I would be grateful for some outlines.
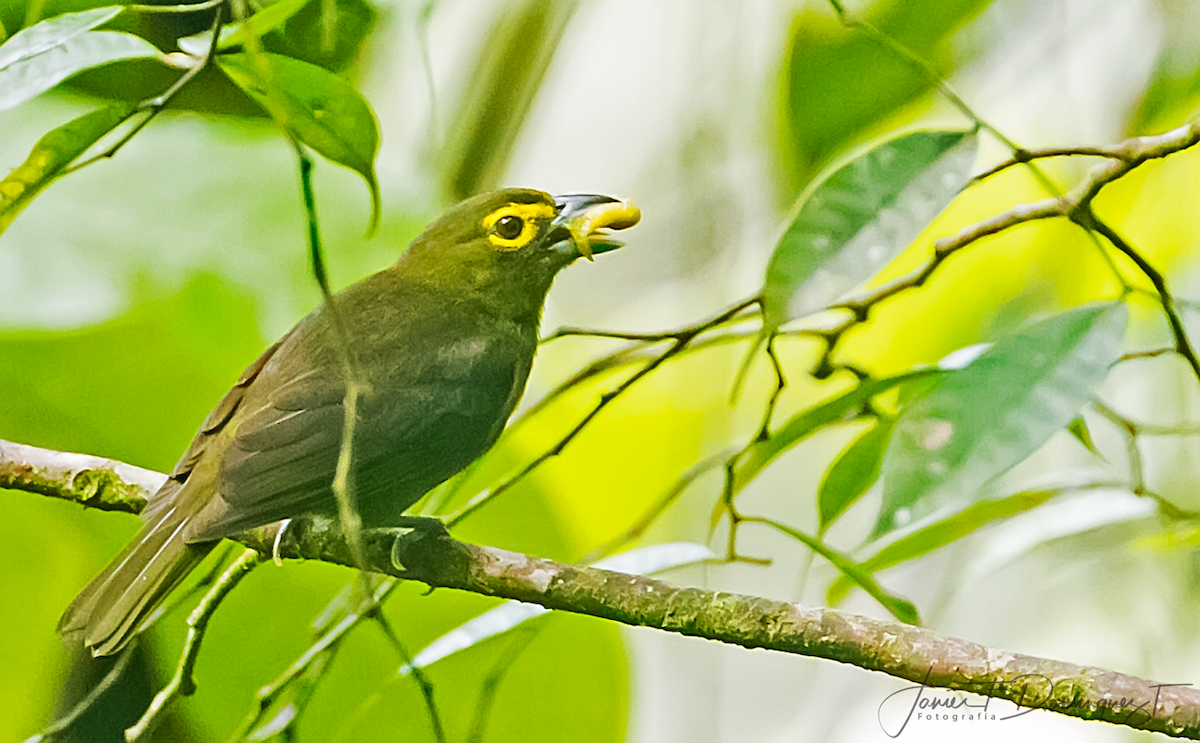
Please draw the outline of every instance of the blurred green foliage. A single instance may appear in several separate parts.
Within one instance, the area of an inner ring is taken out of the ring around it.
[[[877,128],[933,88],[933,82],[922,69],[870,38],[841,26],[826,8],[813,3],[794,15],[783,70],[782,130],[779,142],[780,152],[788,154],[786,172],[789,193],[796,194],[829,160],[866,135],[878,134]],[[946,75],[955,65],[970,61],[950,55],[949,37],[991,4],[991,0],[890,0],[871,4],[861,18]]]
[[[479,49],[470,78],[472,84],[463,87],[457,109],[448,128],[440,156],[445,182],[445,191],[452,203],[500,185],[523,124],[564,33],[579,4],[579,0],[515,0],[495,7],[496,17]]]

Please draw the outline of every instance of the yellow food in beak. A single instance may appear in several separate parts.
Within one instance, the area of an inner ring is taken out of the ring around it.
[[[622,230],[635,226],[640,220],[640,211],[631,200],[623,199],[618,201],[596,204],[590,207],[568,224],[575,244],[581,255],[589,260],[593,260],[593,252],[591,242],[592,236],[604,236],[608,234],[600,231],[607,229]]]

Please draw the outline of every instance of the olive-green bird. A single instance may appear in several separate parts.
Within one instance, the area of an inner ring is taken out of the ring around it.
[[[537,345],[541,310],[555,274],[575,260],[620,246],[602,230],[634,226],[640,217],[632,203],[594,195],[551,196],[535,190],[510,189],[475,197],[455,207],[425,230],[395,264],[335,294],[334,305],[344,323],[355,365],[367,388],[358,403],[351,482],[364,527],[390,526],[425,493],[463,468],[494,444],[523,392]],[[337,513],[331,486],[340,449],[344,419],[345,369],[330,314],[321,306],[255,360],[213,410],[164,485],[149,500],[141,533],[68,607],[58,626],[61,633],[80,637],[96,656],[117,652],[152,621],[155,608],[221,539],[254,527],[305,514]]]

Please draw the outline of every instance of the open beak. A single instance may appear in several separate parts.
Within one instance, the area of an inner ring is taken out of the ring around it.
[[[624,244],[612,239],[604,229],[623,230],[636,225],[640,219],[640,210],[629,200],[615,199],[607,196],[588,194],[570,194],[555,197],[558,214],[551,224],[551,238],[562,242],[562,249],[571,251],[574,257],[582,256],[592,261],[593,255],[613,250]]]

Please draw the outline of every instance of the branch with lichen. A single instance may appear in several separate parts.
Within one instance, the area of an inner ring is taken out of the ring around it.
[[[838,661],[903,679],[925,687],[967,691],[1012,702],[1023,708],[1039,708],[1082,719],[1098,720],[1180,737],[1200,740],[1200,690],[1064,662],[1001,651],[911,625],[877,620],[835,610],[693,587],[679,587],[650,578],[560,563],[505,550],[465,543],[423,530],[402,534],[394,530],[373,530],[362,533],[362,554],[366,570],[443,587],[538,604],[545,607],[734,644]],[[99,458],[0,442],[0,487],[42,494],[106,510],[137,512],[154,485],[154,473]],[[279,540],[269,526],[244,533],[236,540],[260,552],[354,566],[358,562],[338,529],[329,520],[294,521]],[[80,487],[80,479],[100,486]]]

